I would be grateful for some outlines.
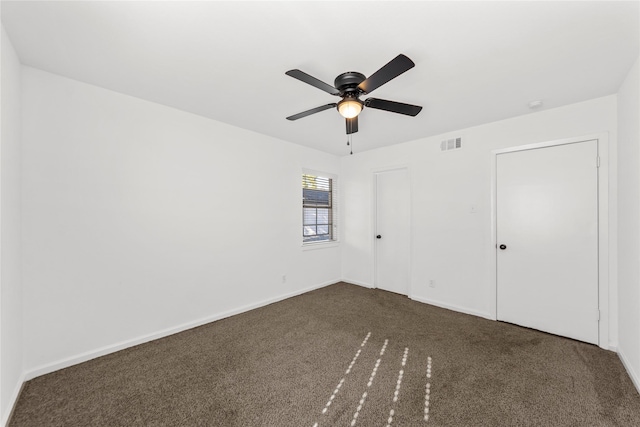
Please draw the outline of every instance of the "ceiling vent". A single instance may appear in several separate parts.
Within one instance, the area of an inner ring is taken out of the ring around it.
[[[451,139],[443,140],[441,142],[441,151],[447,151],[454,150],[462,148],[462,138],[460,137],[456,137]]]

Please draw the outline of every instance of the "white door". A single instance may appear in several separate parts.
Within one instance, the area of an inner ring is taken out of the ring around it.
[[[497,241],[497,319],[595,344],[598,340],[598,204],[597,140],[498,154],[496,163]]]
[[[405,295],[409,293],[410,222],[410,182],[407,168],[375,173],[376,200],[375,255],[375,283],[377,288],[383,289]]]

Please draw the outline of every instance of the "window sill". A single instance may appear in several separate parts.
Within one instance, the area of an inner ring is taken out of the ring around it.
[[[307,251],[312,250],[323,249],[334,248],[339,247],[339,241],[332,241],[330,242],[325,242],[303,243],[302,246],[302,251]]]

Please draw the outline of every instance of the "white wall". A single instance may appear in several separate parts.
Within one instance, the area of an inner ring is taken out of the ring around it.
[[[21,269],[21,244],[20,179],[21,149],[20,145],[21,133],[21,66],[15,51],[3,27],[1,28],[1,101],[0,180],[0,328],[0,426],[5,422],[22,384],[22,355],[23,341]]]
[[[342,158],[342,180],[345,205],[343,223],[345,234],[342,255],[343,279],[350,282],[373,287],[373,170],[401,165],[409,165],[412,185],[412,217],[411,296],[416,299],[486,317],[491,316],[494,283],[491,272],[495,267],[491,259],[491,151],[502,148],[574,137],[608,131],[610,148],[610,187],[615,189],[616,129],[616,96],[613,95],[555,109],[530,114],[385,148],[368,151]],[[615,286],[615,268],[611,267],[610,283],[610,319],[609,344],[615,347],[617,340],[617,290]],[[616,251],[616,202],[610,199],[610,256],[615,261]],[[441,139],[462,136],[464,147],[458,151],[440,152]],[[435,289],[427,286],[430,279],[437,281]],[[615,199],[617,192],[610,190],[610,198]],[[469,213],[473,204],[478,213]],[[355,146],[365,146],[365,140]]]
[[[306,168],[339,174],[339,158],[214,121],[24,66],[23,81],[23,233],[25,321],[25,366],[29,377],[153,337],[289,295],[340,280],[340,247],[303,251],[301,247],[301,168]]]
[[[619,353],[636,385],[640,391],[640,219],[640,109],[639,105],[640,93],[640,74],[639,61],[637,60],[618,92],[618,133],[619,155],[618,170],[619,180],[619,320]]]

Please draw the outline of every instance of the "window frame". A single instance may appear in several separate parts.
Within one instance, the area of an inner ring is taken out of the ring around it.
[[[325,247],[337,246],[339,241],[338,224],[338,188],[336,175],[315,170],[303,169],[301,174],[302,182],[302,208],[301,212],[302,218],[302,233],[301,244],[304,250]],[[330,238],[326,240],[305,241],[304,231],[305,223],[305,208],[312,208],[321,209],[323,206],[306,206],[304,199],[304,180],[305,175],[310,176],[323,178],[329,180],[330,195],[329,206],[329,224],[331,228],[328,233]]]

